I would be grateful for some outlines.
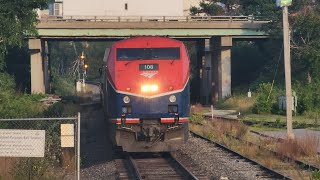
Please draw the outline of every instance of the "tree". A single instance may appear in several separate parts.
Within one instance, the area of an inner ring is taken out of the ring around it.
[[[195,15],[204,13],[204,14],[212,16],[227,15],[238,15],[239,13],[239,0],[203,0],[205,1],[201,1],[199,5],[201,7],[191,7],[190,9],[190,13],[191,15]]]
[[[27,35],[36,35],[36,30],[35,26],[37,21],[37,15],[34,9],[40,8],[44,8],[47,6],[48,0],[0,0],[0,71],[4,71],[4,58],[7,51],[7,46],[22,46],[24,42],[23,38]]]
[[[295,11],[290,18],[292,27],[291,29],[292,33],[291,46],[293,57],[293,74],[298,73],[303,76],[296,77],[305,82],[311,83],[312,79],[316,78],[318,81],[320,78],[320,36],[319,38],[320,30],[320,6],[318,2],[312,1],[307,1],[305,0],[298,3],[294,8]]]

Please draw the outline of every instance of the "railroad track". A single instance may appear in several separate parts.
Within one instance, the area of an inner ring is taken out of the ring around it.
[[[211,179],[205,175],[196,167],[189,165],[185,166],[176,159],[174,157],[171,153],[142,153],[138,154],[136,153],[134,154],[126,154],[120,159],[116,159],[116,164],[118,175],[118,179],[123,180],[132,179],[136,179],[143,180],[141,179],[156,180],[168,179],[173,180],[181,180],[185,179],[192,180],[207,180]]]
[[[275,151],[265,147],[246,140],[233,136],[229,134],[224,134],[230,138],[231,138],[235,139],[243,143],[247,144],[251,146],[255,146],[262,150],[269,152],[274,155],[280,158],[282,161],[287,162],[291,162],[293,163],[302,170],[307,171],[320,171],[320,167],[318,166],[313,165],[303,161],[279,153]],[[277,138],[265,135],[255,131],[250,130],[250,133],[266,138],[271,139],[275,141],[280,143],[284,142],[284,140],[280,138]],[[237,119],[233,119],[222,117],[218,117],[218,119],[224,121],[239,122],[239,120]],[[211,116],[203,116],[207,119],[211,118]],[[317,154],[319,155],[319,151]]]
[[[282,174],[281,173],[271,169],[261,164],[238,153],[234,151],[219,143],[212,140],[210,140],[194,132],[190,131],[191,135],[194,137],[199,138],[213,144],[217,147],[229,153],[230,153],[231,157],[235,159],[239,159],[236,161],[244,161],[251,164],[254,167],[258,167],[260,170],[260,172],[256,174],[257,179],[290,179],[290,177],[288,177]]]

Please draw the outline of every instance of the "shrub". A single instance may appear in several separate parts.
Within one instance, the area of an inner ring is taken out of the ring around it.
[[[204,117],[200,114],[190,114],[190,122],[198,124],[203,124],[205,121]]]
[[[44,109],[44,108],[39,100],[40,100],[42,96],[40,95],[30,95],[26,94],[24,95],[20,95],[8,93],[7,94],[6,92],[7,96],[4,103],[4,101],[0,102],[0,117],[5,118],[10,118],[29,117],[33,117],[39,115]]]
[[[287,156],[296,158],[297,157],[307,156],[308,157],[313,157],[317,155],[317,148],[319,144],[319,139],[318,137],[307,134],[303,138],[291,140],[286,140],[283,142],[278,144],[277,149],[278,153],[282,154]]]
[[[237,95],[235,96],[231,96],[221,101],[220,100],[216,106],[216,107],[220,109],[231,109],[239,111],[243,113],[250,111],[251,111],[252,108],[255,102],[255,97],[249,98],[243,95]]]
[[[319,90],[320,86],[320,82],[316,80],[315,80],[311,83],[305,84],[296,82],[294,85],[294,86],[296,90],[298,99],[297,108],[298,113],[301,114],[307,112],[320,112],[320,94],[318,90]]]
[[[55,76],[53,79],[53,86],[52,91],[53,89],[54,94],[65,96],[73,96],[75,93],[75,81],[73,77],[63,76]]]
[[[204,113],[204,109],[202,105],[198,103],[196,104],[191,106],[190,109],[190,113],[197,114]]]
[[[314,171],[313,173],[312,171],[312,175],[311,179],[314,180],[320,180],[320,171]]]
[[[43,112],[43,116],[46,117],[60,117],[62,115],[64,108],[64,107],[63,103],[59,102],[56,103],[50,106]]]
[[[257,92],[257,97],[256,102],[254,105],[253,110],[252,108],[253,113],[259,114],[266,113],[270,113],[272,109],[273,105],[277,103],[277,98],[278,90],[275,88],[272,89],[272,85],[269,83],[264,83],[260,84],[258,89]],[[271,94],[270,92],[271,89]]]

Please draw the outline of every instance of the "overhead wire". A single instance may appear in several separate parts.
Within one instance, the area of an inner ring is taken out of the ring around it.
[[[284,47],[284,44],[282,44],[282,47],[279,55],[277,65],[276,63],[276,68],[272,82],[270,90],[268,95],[267,102],[268,102],[272,91],[274,86],[276,76],[278,71],[280,60],[282,56]]]

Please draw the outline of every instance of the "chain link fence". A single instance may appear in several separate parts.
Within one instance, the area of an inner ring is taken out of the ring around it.
[[[36,118],[0,119],[0,180],[15,179],[29,179],[27,180],[52,179],[80,179],[80,112],[77,117],[58,118]]]

